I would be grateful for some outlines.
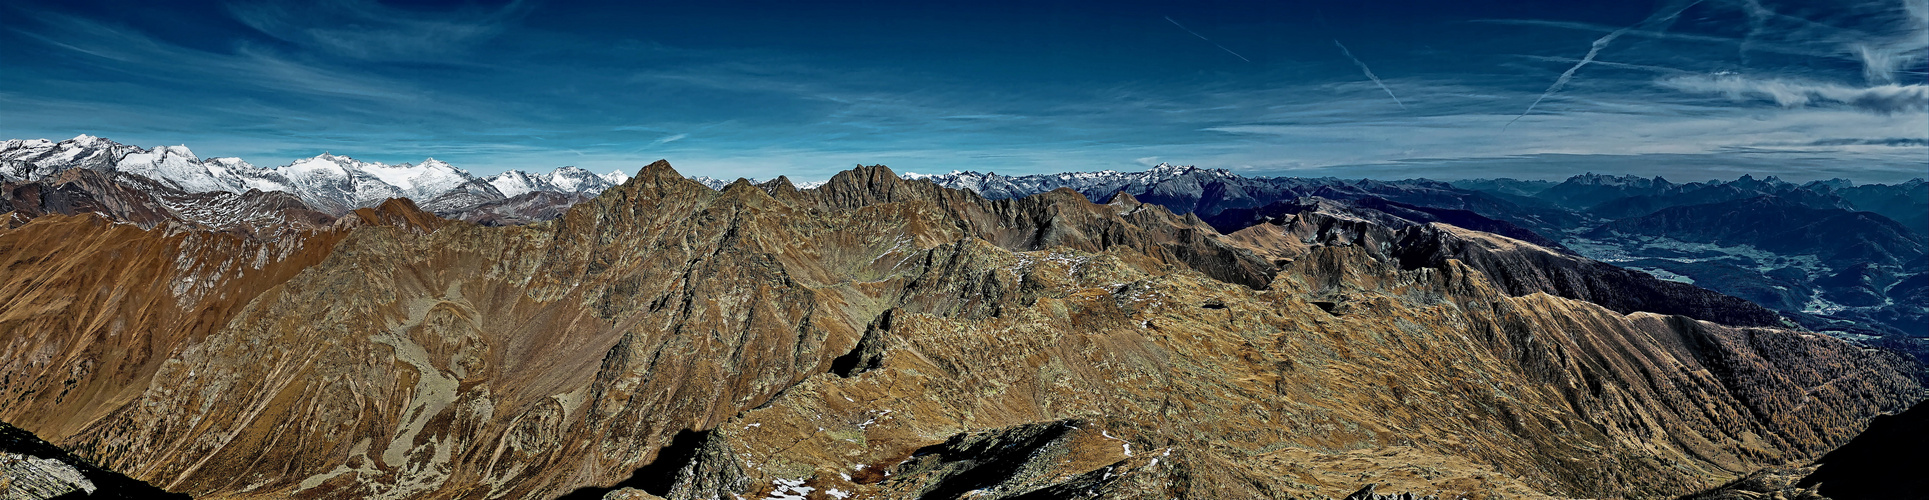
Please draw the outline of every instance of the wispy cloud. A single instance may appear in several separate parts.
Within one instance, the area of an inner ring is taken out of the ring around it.
[[[111,12],[52,7],[8,18],[0,39],[0,137],[67,137],[84,132],[147,144],[185,142],[211,155],[238,155],[263,165],[329,150],[392,163],[434,156],[479,171],[507,168],[549,169],[564,161],[588,168],[631,170],[662,156],[689,172],[805,179],[859,163],[886,163],[905,170],[995,169],[1004,173],[1133,168],[1160,161],[1275,172],[1434,158],[1508,157],[1541,154],[1811,154],[1857,164],[1924,148],[1911,137],[1928,137],[1905,9],[1892,0],[1848,0],[1853,8],[1801,9],[1761,0],[1767,14],[1756,23],[1737,14],[1744,0],[1707,0],[1676,27],[1659,22],[1630,26],[1566,21],[1416,22],[1411,32],[1376,34],[1373,53],[1357,54],[1300,18],[1277,22],[1194,10],[1169,12],[1168,23],[1244,61],[1251,61],[1176,19],[1232,19],[1223,25],[1280,57],[1228,71],[1224,61],[1165,30],[1157,12],[1111,12],[1114,16],[1017,42],[996,33],[1034,33],[1036,24],[938,22],[911,31],[884,17],[793,19],[809,12],[753,13],[687,5],[645,31],[620,20],[645,17],[662,6],[609,6],[613,13],[586,14],[530,1],[495,7],[421,7],[376,0],[321,0],[312,4],[231,4],[193,13],[219,22],[189,26],[140,8]],[[1589,57],[1549,47],[1546,41],[1576,34],[1542,29],[1583,30],[1582,42],[1621,32]],[[1576,71],[1529,115],[1515,115],[1558,71]],[[1601,21],[1595,10],[1552,9],[1580,21]],[[1501,134],[1489,125],[1512,119],[1531,126]],[[1381,80],[1360,55],[1401,74]],[[1876,83],[1863,69],[1893,76],[1895,83]],[[1721,70],[1740,71],[1745,81],[1722,80]],[[1330,57],[1336,47],[1354,66]]]
[[[1921,75],[1920,66],[1929,60],[1929,0],[1848,0],[1830,3],[1826,9],[1813,6],[1798,10],[1778,11],[1759,0],[1709,0],[1698,4],[1713,10],[1737,13],[1747,21],[1742,37],[1721,34],[1672,32],[1647,25],[1653,18],[1633,26],[1612,26],[1583,22],[1527,19],[1484,19],[1476,22],[1580,30],[1672,41],[1733,45],[1744,65],[1750,61],[1750,53],[1765,53],[1836,60],[1859,64],[1867,84],[1883,84],[1904,81],[1903,75]],[[1665,8],[1656,13],[1671,11]]]
[[[90,57],[76,59],[105,70],[121,72],[135,78],[163,81],[181,87],[203,87],[207,88],[250,87],[259,91],[286,92],[319,96],[361,98],[397,103],[419,101],[426,92],[407,83],[335,69],[324,69],[293,60],[265,49],[243,44],[226,53],[194,49],[152,38],[134,29],[61,14],[45,14],[41,19],[51,29],[31,31],[19,28],[14,31],[52,46]]]
[[[1754,41],[1766,28],[1766,24],[1775,14],[1764,6],[1759,0],[1742,0],[1742,10],[1749,21],[1749,29],[1739,45],[1737,52],[1745,64],[1748,60],[1748,53]]]
[[[1819,103],[1837,103],[1876,113],[1888,114],[1911,111],[1921,111],[1929,107],[1929,85],[1919,84],[1902,85],[1890,84],[1860,87],[1831,83],[1775,78],[1754,78],[1737,74],[1674,76],[1657,80],[1657,85],[1686,92],[1721,94],[1738,101],[1762,99],[1771,100],[1786,108],[1797,108]]]
[[[1905,81],[1899,76],[1906,73],[1920,75],[1919,67],[1929,60],[1929,0],[1899,0],[1894,3],[1879,1],[1866,1],[1849,4],[1847,9],[1863,20],[1861,29],[1836,31],[1828,37],[1844,52],[1850,54],[1862,63],[1866,82],[1870,84],[1885,84]],[[1919,76],[1910,80],[1921,81]]]
[[[388,6],[369,0],[323,0],[314,2],[251,2],[230,4],[228,9],[234,19],[267,36],[333,55],[360,60],[448,62],[450,53],[463,51],[502,32],[507,25],[529,11],[530,3],[518,0],[493,10],[470,8],[431,15]]]
[[[678,141],[688,137],[688,133],[679,133],[660,138],[655,140],[651,143],[652,146],[665,144]]]
[[[1469,112],[1417,116],[1394,120],[1333,120],[1329,116],[1370,106],[1367,99],[1351,99],[1289,109],[1264,121],[1208,126],[1203,130],[1225,134],[1232,140],[1200,148],[1216,164],[1243,164],[1269,170],[1307,169],[1431,158],[1491,158],[1541,154],[1607,155],[1645,154],[1717,155],[1739,150],[1813,153],[1870,164],[1891,163],[1911,157],[1916,164],[1929,148],[1891,140],[1892,147],[1855,149],[1816,144],[1822,139],[1929,137],[1929,114],[1921,108],[1877,115],[1843,106],[1794,108],[1763,114],[1756,110],[1674,98],[1664,93],[1570,102],[1562,113],[1537,114],[1522,120],[1526,126],[1503,136],[1480,124],[1493,122],[1500,115],[1479,113],[1480,104],[1467,101]],[[1178,161],[1207,163],[1192,157]]]

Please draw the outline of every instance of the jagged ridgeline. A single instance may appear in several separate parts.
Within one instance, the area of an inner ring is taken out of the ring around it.
[[[1223,235],[1198,217],[1119,195],[1099,204],[1070,189],[999,201],[864,166],[802,191],[786,180],[707,187],[659,162],[549,221],[505,228],[441,219],[402,199],[356,210],[322,227],[268,234],[125,224],[99,214],[45,213],[0,230],[0,342],[0,417],[76,454],[167,490],[208,498],[1316,498],[1380,491],[1455,498],[1672,497],[1717,486],[1766,466],[1810,461],[1849,441],[1873,416],[1906,408],[1923,397],[1912,360],[1784,326],[1758,307],[1698,288],[1641,279],[1553,247],[1436,221],[1388,225],[1339,208],[1310,206]]]

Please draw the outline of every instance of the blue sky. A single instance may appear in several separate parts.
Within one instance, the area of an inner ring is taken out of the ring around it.
[[[238,156],[266,167],[325,152],[390,163],[434,157],[480,173],[571,165],[626,172],[663,157],[687,174],[818,179],[855,164],[885,163],[901,171],[979,170],[1011,174],[1143,167],[1159,162],[1226,168],[1250,175],[1561,178],[1584,170],[1667,175],[1674,180],[1757,175],[1890,181],[1929,175],[1928,0],[1782,2],[1774,0],[1632,1],[909,2],[445,2],[352,0],[198,3],[119,1],[0,2],[0,138],[67,138],[84,132],[138,145],[187,144],[203,157]]]

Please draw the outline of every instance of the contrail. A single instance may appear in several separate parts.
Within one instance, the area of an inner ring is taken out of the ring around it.
[[[1702,74],[1699,72],[1695,72],[1662,66],[1636,64],[1596,60],[1589,64],[1625,69],[1629,69],[1674,74]],[[1579,61],[1575,58],[1547,56],[1522,56],[1529,59],[1551,62],[1571,63]]]
[[[1511,120],[1503,127],[1503,131],[1532,112],[1545,98],[1557,92],[1569,82],[1578,70],[1592,62],[1599,53],[1616,39],[1628,32],[1641,27],[1664,21],[1671,21],[1689,8],[1699,4],[1703,0],[1694,0],[1664,16],[1662,11],[1658,11],[1646,19],[1635,25],[1618,29],[1592,42],[1590,50],[1580,61],[1562,73],[1552,85],[1546,90],[1520,115]]]
[[[1356,57],[1338,40],[1334,38],[1333,42],[1342,52],[1347,57],[1360,67],[1366,76],[1388,94],[1403,110],[1407,109],[1394,93],[1374,74],[1366,64]]]
[[[1558,91],[1568,83],[1579,69],[1592,62],[1601,50],[1614,40],[1633,27],[1617,30],[1593,42],[1589,51],[1580,61],[1562,73],[1552,85],[1541,95],[1520,115],[1511,120],[1503,127],[1503,131],[1519,120],[1533,111],[1537,105],[1547,97]]]
[[[1197,33],[1185,27],[1182,24],[1165,15],[1165,19],[1189,33],[1216,46],[1228,53],[1245,61],[1250,63],[1251,61],[1243,56]]]

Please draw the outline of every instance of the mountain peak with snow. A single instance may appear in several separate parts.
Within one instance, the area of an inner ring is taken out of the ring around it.
[[[187,193],[217,192],[243,193],[249,190],[288,192],[319,210],[337,213],[381,203],[390,198],[406,197],[423,203],[458,194],[472,204],[511,197],[534,191],[549,191],[590,197],[629,179],[622,171],[599,175],[570,165],[545,174],[531,174],[516,170],[484,178],[431,156],[418,163],[389,164],[363,161],[328,151],[281,166],[262,168],[236,157],[199,158],[186,145],[162,146],[148,149],[121,144],[98,136],[83,134],[58,143],[45,139],[0,141],[0,181],[38,181],[75,168],[138,176]]]

